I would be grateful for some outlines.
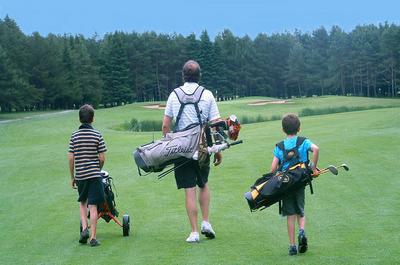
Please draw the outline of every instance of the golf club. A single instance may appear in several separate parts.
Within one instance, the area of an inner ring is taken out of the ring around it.
[[[325,168],[320,170],[316,176],[317,177],[321,174],[323,174],[329,172],[330,172],[335,175],[338,175],[338,171],[336,167],[332,165],[329,165],[329,166]]]
[[[343,164],[345,163],[342,164],[336,168],[342,168],[346,171],[349,171],[349,166],[348,168],[347,164]]]
[[[323,174],[327,172],[330,172],[335,175],[338,175],[338,168],[342,168],[347,171],[349,171],[349,168],[346,163],[345,165],[344,163],[339,166],[336,166],[330,165],[326,168],[320,170],[317,176],[316,174],[314,177],[318,177],[321,174]]]

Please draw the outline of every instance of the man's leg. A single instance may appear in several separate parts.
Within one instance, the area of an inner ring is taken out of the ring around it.
[[[209,220],[209,213],[210,195],[210,191],[208,186],[206,182],[203,188],[200,189],[199,197],[199,201],[201,209],[202,215],[203,220],[201,224],[201,233],[205,235],[207,238],[211,239],[215,238],[215,233],[211,225],[208,220]]]
[[[209,217],[209,213],[210,195],[210,191],[208,187],[208,184],[204,184],[206,185],[202,188],[200,188],[199,197],[199,201],[202,214],[202,217],[203,221],[207,221],[208,222]]]
[[[186,188],[185,191],[185,201],[187,213],[190,223],[192,231],[193,232],[197,232],[197,219],[198,213],[196,201],[196,187],[192,187],[194,188]]]

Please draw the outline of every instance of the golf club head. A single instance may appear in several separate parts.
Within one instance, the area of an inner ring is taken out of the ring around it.
[[[338,171],[336,167],[332,165],[328,166],[327,168],[332,174],[337,175],[338,175]]]
[[[349,166],[348,168],[347,164],[343,164],[339,167],[343,167],[346,171],[349,171]]]

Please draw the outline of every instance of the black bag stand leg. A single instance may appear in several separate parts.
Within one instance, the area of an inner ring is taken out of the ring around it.
[[[312,181],[310,181],[309,184],[311,194],[314,194],[313,190]]]

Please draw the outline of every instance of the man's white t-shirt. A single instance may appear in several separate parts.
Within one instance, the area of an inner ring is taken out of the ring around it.
[[[198,104],[201,115],[200,115],[203,123],[206,119],[210,121],[220,118],[220,116],[216,101],[211,91],[205,89]],[[198,122],[197,113],[193,104],[189,104],[185,106],[180,119],[179,125],[177,125],[176,129],[179,130],[183,129],[189,125]],[[167,102],[165,111],[165,115],[170,117],[176,120],[181,105],[175,93],[171,92]],[[193,94],[199,84],[191,82],[185,82],[183,86],[181,86],[182,90],[187,94]]]

